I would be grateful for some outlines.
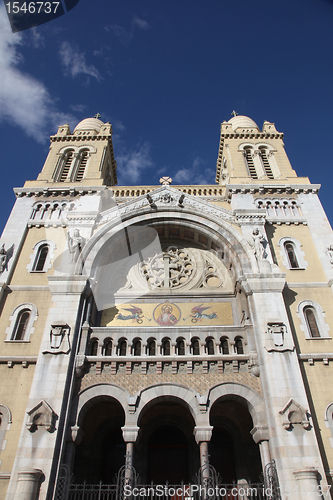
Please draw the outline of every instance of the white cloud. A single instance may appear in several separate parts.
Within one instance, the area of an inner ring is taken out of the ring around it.
[[[101,76],[97,68],[93,65],[88,65],[86,62],[86,58],[84,53],[80,53],[77,46],[66,41],[61,44],[59,53],[61,61],[65,71],[65,74],[73,77],[73,78],[80,74],[85,74],[100,80]]]
[[[178,170],[172,177],[174,182],[180,184],[188,184],[193,185],[206,184],[210,184],[214,183],[215,179],[215,171],[211,168],[204,168],[207,162],[198,156],[193,161],[192,168],[183,168]]]
[[[179,184],[189,184],[193,177],[193,171],[190,169],[185,169],[185,168],[177,171],[175,175],[173,177],[173,181]]]
[[[136,28],[143,30],[148,30],[149,26],[148,22],[143,19],[139,18],[135,15],[133,15],[131,23],[131,29],[127,30],[123,27],[115,24],[113,25],[108,25],[103,28],[108,32],[112,31],[114,35],[118,38],[121,43],[126,46],[129,46],[134,36],[134,32]]]
[[[78,104],[76,105],[70,105],[71,108],[74,112],[83,113],[87,106],[83,104]]]
[[[21,33],[13,34],[10,28],[7,15],[4,8],[0,8],[0,72],[1,76],[0,93],[0,121],[10,123],[19,126],[24,130],[26,134],[32,137],[39,142],[44,142],[47,138],[46,130],[51,128],[54,132],[58,125],[68,122],[73,121],[73,116],[62,113],[55,108],[54,101],[44,84],[30,75],[21,71],[18,67],[23,59],[17,48],[23,43],[24,37]]]
[[[132,26],[136,26],[140,28],[145,30],[149,28],[149,26],[148,22],[144,20],[139,18],[135,15],[134,15],[132,19]]]
[[[142,174],[144,170],[153,166],[153,162],[150,156],[150,150],[149,145],[146,143],[142,145],[138,145],[136,150],[127,152],[127,150],[117,154],[117,170],[119,174],[119,178],[118,181],[119,185],[132,185],[138,183]]]

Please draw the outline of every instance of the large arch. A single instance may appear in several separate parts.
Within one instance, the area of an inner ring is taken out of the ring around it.
[[[207,396],[210,410],[214,403],[219,399],[224,398],[233,399],[239,402],[243,405],[247,407],[252,418],[255,427],[262,426],[266,427],[267,421],[264,401],[258,393],[246,385],[232,382],[225,382],[209,389]]]
[[[73,401],[71,407],[71,420],[72,425],[76,425],[79,427],[87,411],[95,404],[97,400],[101,401],[110,399],[116,400],[122,406],[125,416],[125,424],[129,416],[128,409],[128,403],[129,393],[117,385],[101,383],[102,384],[95,384],[80,392]]]
[[[166,401],[176,401],[188,408],[193,418],[196,425],[200,419],[200,409],[197,394],[194,390],[180,384],[164,383],[159,384],[155,384],[142,389],[138,395],[139,397],[139,403],[136,412],[137,424],[139,425],[142,414],[150,406],[163,400]]]
[[[195,207],[185,208],[173,207],[168,210],[162,209],[152,212],[147,207],[130,210],[128,214],[123,212],[120,219],[116,211],[114,218],[101,227],[87,243],[81,255],[82,259],[77,265],[76,269],[76,273],[81,274],[83,265],[84,274],[93,277],[104,256],[103,248],[113,236],[131,226],[140,225],[150,226],[155,223],[162,222],[168,224],[176,223],[180,226],[190,227],[199,231],[215,243],[223,243],[228,250],[237,276],[241,275],[244,272],[258,272],[258,266],[252,249],[246,239],[227,221],[220,217],[216,223],[216,218],[208,212],[206,205],[202,203],[202,210]],[[196,200],[196,203],[200,205],[200,201]],[[143,195],[138,201],[145,198]],[[134,202],[129,202],[129,207]]]

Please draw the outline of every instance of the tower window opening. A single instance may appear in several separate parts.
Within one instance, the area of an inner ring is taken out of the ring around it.
[[[85,171],[88,158],[88,153],[87,151],[83,151],[80,158],[80,162],[77,171],[75,181],[82,181]]]
[[[254,163],[253,161],[252,152],[250,148],[246,148],[244,151],[246,161],[250,175],[253,179],[257,179],[258,178]]]
[[[311,338],[316,338],[320,337],[320,334],[318,326],[313,308],[309,306],[310,307],[305,307],[303,311],[305,316],[307,325],[310,333]]]
[[[270,165],[267,156],[266,149],[264,148],[260,148],[260,154],[263,166],[266,174],[269,179],[274,179],[274,176]]]
[[[65,182],[67,178],[73,159],[73,151],[69,151],[66,155],[64,161],[64,163],[59,180],[59,182]]]

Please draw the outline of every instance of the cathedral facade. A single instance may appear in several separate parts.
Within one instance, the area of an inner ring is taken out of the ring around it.
[[[97,118],[84,119],[72,132],[66,124],[52,137],[49,154],[38,178],[14,189],[17,199],[1,238],[0,263],[1,297],[0,384],[0,497],[7,500],[65,500],[76,485],[110,484],[121,467],[140,476],[141,484],[190,484],[198,470],[204,478],[214,469],[226,484],[242,485],[259,482],[273,470],[279,491],[265,497],[283,500],[329,498],[333,472],[333,354],[332,333],[333,233],[318,197],[319,186],[295,174],[286,155],[282,136],[273,123],[264,122],[262,130],[247,116],[235,116],[221,126],[215,185],[174,186],[171,179],[163,176],[159,185],[118,187],[111,126]]]

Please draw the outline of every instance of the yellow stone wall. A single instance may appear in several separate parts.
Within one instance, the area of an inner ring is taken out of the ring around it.
[[[297,282],[326,282],[327,280],[316,250],[312,238],[309,228],[302,224],[289,226],[284,224],[280,226],[275,225],[267,227],[267,235],[270,240],[275,253],[276,258],[281,271],[286,272],[286,280],[288,283]],[[297,239],[301,245],[301,251],[304,252],[303,258],[308,264],[306,270],[298,269],[287,269],[283,263],[282,250],[278,243],[281,238],[288,236]]]
[[[0,401],[10,409],[12,416],[12,422],[10,430],[6,432],[5,439],[7,441],[5,450],[0,451],[1,468],[1,472],[6,472],[11,471],[17,450],[18,442],[27,405],[28,398],[35,368],[35,365],[29,365],[24,369],[21,364],[14,364],[12,368],[8,368],[6,364],[0,364],[0,378],[1,382],[0,389]],[[0,480],[0,499],[4,498],[1,494],[1,486],[4,481]]]

